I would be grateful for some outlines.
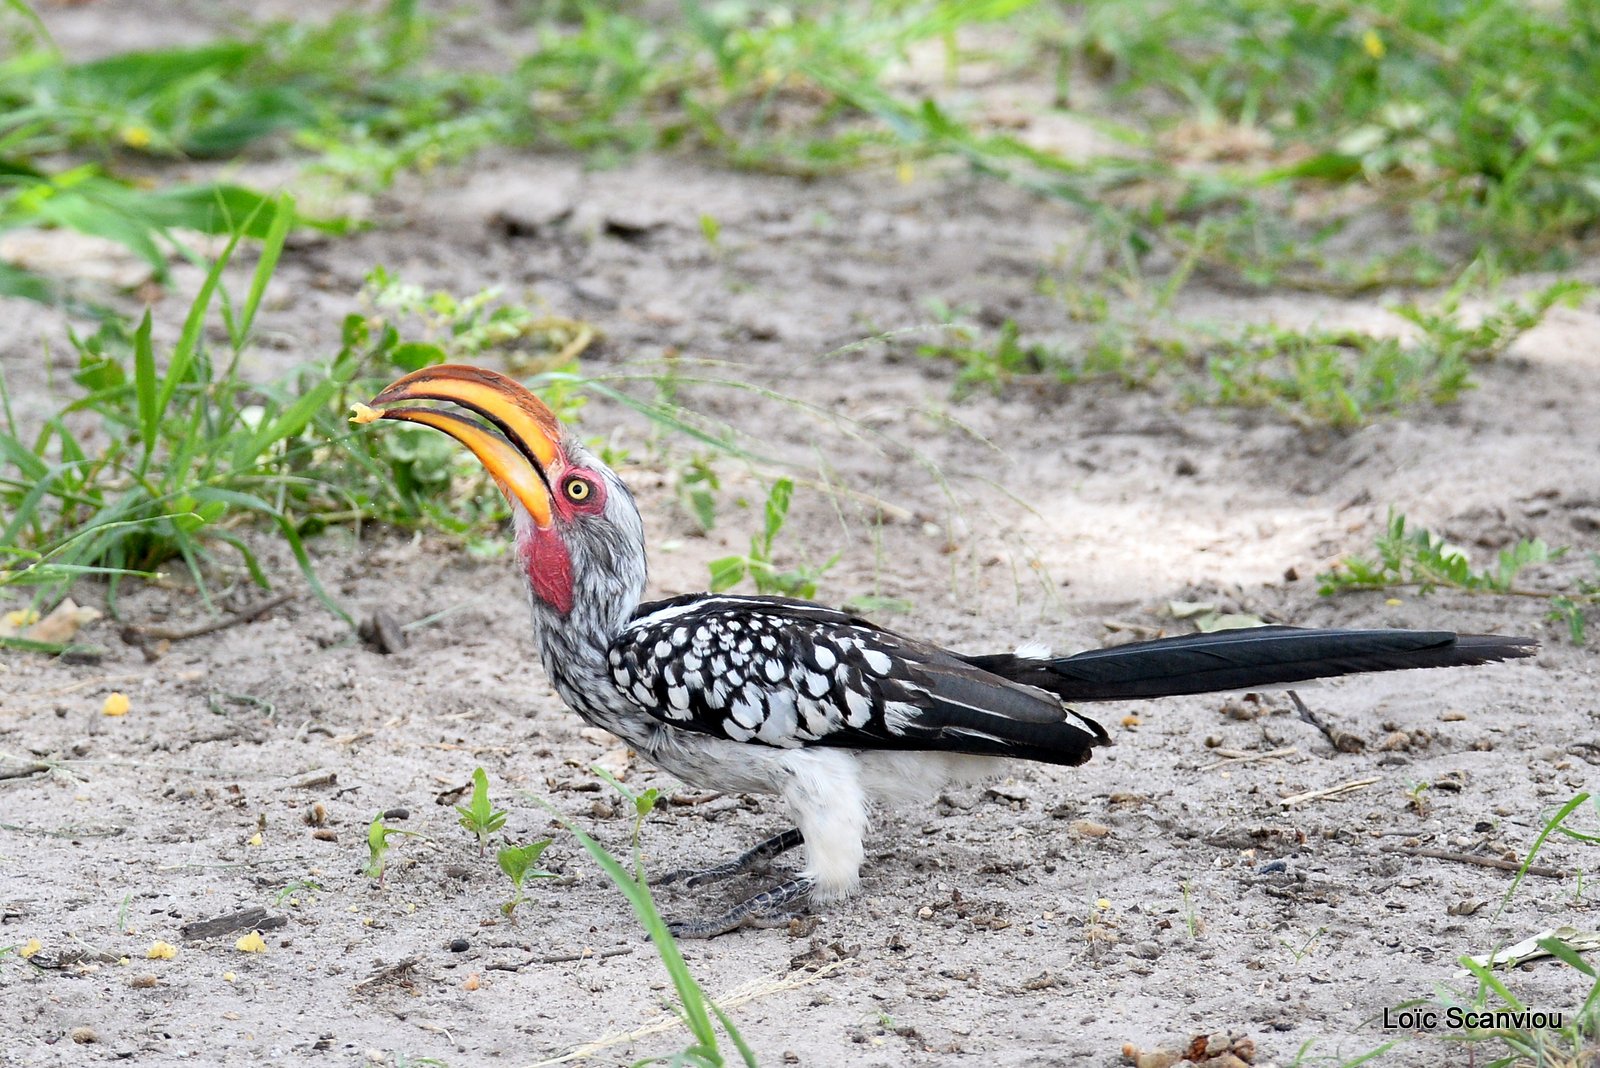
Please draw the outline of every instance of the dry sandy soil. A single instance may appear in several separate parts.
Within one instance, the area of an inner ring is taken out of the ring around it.
[[[684,399],[755,436],[767,452],[890,505],[874,527],[851,498],[802,492],[781,545],[786,560],[843,558],[822,582],[823,600],[891,595],[914,607],[883,622],[967,651],[1000,651],[1039,638],[1064,651],[1118,641],[1141,628],[1187,630],[1163,610],[1177,598],[1305,625],[1393,625],[1539,635],[1537,660],[1473,670],[1350,679],[1301,691],[1318,713],[1367,747],[1339,753],[1280,696],[1191,698],[1096,710],[1117,743],[1081,770],[1017,766],[1012,777],[877,820],[861,894],[801,928],[748,931],[683,947],[694,973],[730,1010],[764,1064],[1114,1064],[1125,1041],[1145,1048],[1215,1031],[1251,1035],[1261,1063],[1336,1063],[1396,1039],[1383,1064],[1455,1064],[1461,1048],[1380,1028],[1383,1009],[1457,987],[1455,960],[1560,924],[1595,929],[1595,892],[1576,878],[1529,878],[1502,912],[1509,872],[1397,851],[1415,845],[1490,857],[1525,852],[1554,808],[1596,780],[1600,743],[1596,658],[1544,622],[1542,602],[1453,596],[1318,598],[1310,577],[1341,553],[1369,546],[1391,504],[1483,557],[1515,535],[1592,548],[1600,525],[1600,319],[1594,305],[1553,313],[1454,408],[1413,412],[1349,434],[1308,433],[1267,415],[1181,408],[1169,391],[1022,389],[953,401],[950,370],[895,342],[824,356],[866,335],[929,322],[929,296],[1037,334],[1066,330],[1062,307],[1034,286],[1083,235],[1070,211],[991,184],[933,176],[904,187],[880,174],[810,184],[652,158],[598,174],[560,157],[506,156],[402,186],[370,207],[378,228],[337,242],[303,241],[286,255],[269,299],[256,375],[331,355],[366,270],[380,262],[418,284],[466,294],[491,285],[602,330],[590,370],[617,371],[676,351],[816,405],[817,415],[711,388]],[[540,798],[624,852],[630,822],[587,767],[599,759],[637,786],[676,792],[643,827],[645,862],[654,869],[717,861],[784,824],[775,802],[682,789],[564,711],[537,664],[519,584],[504,560],[477,561],[444,540],[368,530],[317,539],[317,569],[352,614],[445,615],[394,656],[375,653],[305,592],[291,561],[268,549],[278,588],[300,593],[279,609],[147,659],[107,619],[83,633],[111,653],[88,665],[13,654],[0,661],[0,772],[39,760],[48,771],[0,780],[0,945],[42,942],[31,962],[0,957],[1,1065],[172,1062],[539,1064],[604,1038],[591,1063],[614,1064],[682,1045],[681,1032],[625,1035],[669,1020],[666,976],[619,895],[570,837],[557,833],[545,861],[563,879],[536,886],[513,924],[500,916],[505,880],[458,826],[449,802],[482,764],[521,841],[552,831]],[[701,538],[676,505],[671,472],[626,412],[591,402],[582,429],[630,445],[660,596],[704,588],[707,561],[744,547],[756,515],[730,502],[760,484],[731,463],[720,523]],[[61,403],[69,357],[58,313],[7,303],[0,359],[24,419]],[[1354,302],[1195,289],[1180,310],[1194,319],[1399,327],[1378,298]],[[234,938],[185,939],[184,924],[259,905],[275,918],[260,955],[237,952]],[[192,591],[132,590],[120,605],[124,622],[184,626],[207,620]],[[1570,1011],[1582,996],[1571,969],[1543,963],[1508,977],[1535,1008]],[[397,806],[410,810],[384,884],[362,875],[367,821]],[[705,913],[759,886],[764,875],[717,892],[660,894],[667,915]],[[1595,863],[1576,843],[1552,839],[1539,860],[1572,873]],[[268,596],[223,574],[230,611]],[[1289,806],[1282,799],[1354,780],[1366,787]],[[68,46],[86,37],[82,13],[54,14]],[[185,298],[180,284],[156,313],[174,331]],[[131,697],[126,717],[101,715],[110,691]],[[718,249],[700,233],[703,212],[722,223]],[[174,960],[145,959],[156,939],[179,947]]]

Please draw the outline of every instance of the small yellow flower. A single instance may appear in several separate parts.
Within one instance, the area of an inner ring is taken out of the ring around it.
[[[40,617],[38,612],[33,610],[15,610],[4,613],[3,620],[9,627],[19,630],[38,622]]]
[[[224,972],[222,977],[224,981],[231,983],[235,982],[237,977],[233,971]]]
[[[130,708],[130,700],[126,695],[120,692],[113,692],[106,697],[102,710],[104,715],[112,717],[120,717],[126,715]]]
[[[1368,29],[1362,36],[1363,48],[1372,59],[1383,59],[1386,49],[1383,40],[1376,30]]]
[[[178,951],[176,947],[164,941],[158,940],[151,945],[146,954],[147,959],[171,960],[176,956]]]
[[[124,144],[135,149],[142,149],[148,147],[152,141],[152,133],[150,129],[142,125],[130,125],[123,127],[120,131],[120,136]]]
[[[1401,598],[1390,597],[1385,600],[1385,605],[1392,607],[1399,606],[1404,603]]]
[[[263,841],[262,834],[258,832],[247,839],[247,845],[254,847],[262,845]]]
[[[36,938],[31,938],[28,942],[19,948],[19,956],[24,959],[29,959],[41,951],[43,947],[41,942]]]
[[[1106,898],[1102,898],[1097,900],[1095,904],[1097,909],[1104,911],[1110,909],[1112,906],[1112,901]]]
[[[248,953],[265,953],[267,948],[265,941],[258,931],[252,931],[237,940],[235,946],[238,951]]]

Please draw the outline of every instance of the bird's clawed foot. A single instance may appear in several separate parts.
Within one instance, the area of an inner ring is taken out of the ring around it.
[[[766,861],[801,844],[803,839],[798,829],[791,828],[760,843],[731,860],[705,869],[679,869],[651,878],[652,885],[669,885],[680,882],[692,888],[706,885],[746,873]]]
[[[742,927],[770,927],[786,921],[793,914],[783,911],[785,906],[803,898],[814,888],[814,878],[802,876],[790,879],[740,903],[720,916],[710,920],[668,922],[668,930],[676,939],[704,939],[733,931]]]

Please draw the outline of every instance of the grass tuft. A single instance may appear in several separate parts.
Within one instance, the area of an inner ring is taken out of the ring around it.
[[[1411,528],[1405,516],[1391,508],[1384,532],[1377,537],[1372,557],[1353,553],[1340,561],[1329,571],[1318,575],[1319,591],[1324,597],[1357,590],[1381,591],[1410,588],[1424,595],[1441,588],[1474,594],[1548,599],[1550,606],[1549,619],[1566,624],[1571,642],[1581,645],[1585,642],[1587,614],[1600,602],[1600,553],[1593,557],[1595,580],[1575,578],[1569,590],[1526,587],[1517,582],[1523,570],[1563,559],[1570,552],[1566,547],[1552,548],[1540,539],[1522,539],[1499,551],[1492,565],[1475,569],[1467,553],[1426,528]]]

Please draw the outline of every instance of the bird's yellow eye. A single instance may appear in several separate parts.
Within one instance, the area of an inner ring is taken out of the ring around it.
[[[589,499],[593,493],[593,489],[587,481],[581,478],[574,477],[567,480],[564,487],[564,491],[568,499],[576,503],[580,503]]]

